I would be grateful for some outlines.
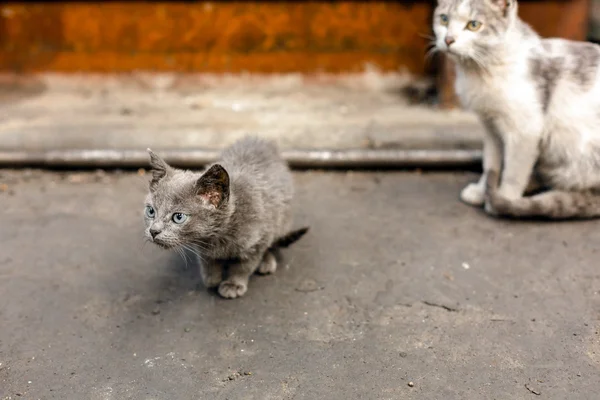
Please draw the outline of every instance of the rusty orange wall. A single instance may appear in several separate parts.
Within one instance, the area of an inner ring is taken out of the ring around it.
[[[414,71],[422,70],[424,65],[423,55],[426,42],[419,34],[427,34],[430,8],[427,2],[412,5],[390,2],[201,2],[179,3],[112,2],[108,3],[85,3],[3,4],[0,13],[0,62],[3,68],[15,70],[108,71],[124,71],[138,68],[159,70],[237,72],[244,70],[266,72],[358,70],[362,68],[365,62],[373,62],[387,70],[403,65]]]
[[[225,2],[118,2],[0,3],[0,69],[12,71],[80,71],[115,72],[141,69],[146,70],[198,72],[313,72],[317,71],[336,72],[361,70],[366,63],[372,63],[387,71],[405,67],[414,72],[423,73],[426,65],[424,57],[427,43],[423,36],[429,33],[433,1],[371,1],[309,2],[305,1]],[[556,35],[565,32],[574,37],[580,36],[583,28],[574,26],[580,19],[583,0],[557,1],[522,3],[523,13],[546,35]]]
[[[591,0],[547,0],[541,1],[519,1],[519,11],[521,18],[527,22],[540,34],[545,37],[561,37],[574,40],[585,40],[587,36],[591,3]]]

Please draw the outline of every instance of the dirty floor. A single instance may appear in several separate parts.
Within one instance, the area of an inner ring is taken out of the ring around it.
[[[284,254],[277,274],[253,279],[246,297],[225,301],[201,287],[197,270],[179,255],[143,244],[141,212],[147,177],[132,173],[65,173],[0,171],[0,399],[219,399],[241,400],[294,399],[446,399],[597,399],[600,392],[600,232],[598,222],[562,223],[505,222],[492,219],[456,200],[461,187],[476,177],[471,174],[429,173],[297,173],[297,225],[310,224],[312,231]]]

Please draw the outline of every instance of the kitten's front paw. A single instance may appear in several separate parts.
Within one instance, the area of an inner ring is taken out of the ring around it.
[[[203,276],[203,282],[206,288],[211,289],[216,287],[219,286],[222,281],[222,276],[218,275],[214,274],[216,275],[211,275]]]
[[[485,189],[481,187],[478,183],[471,183],[465,187],[462,191],[460,195],[461,200],[466,203],[473,206],[480,207],[484,205],[485,195]]]
[[[232,281],[227,280],[220,283],[218,291],[220,295],[224,298],[232,299],[243,296],[247,290],[247,285],[241,283],[237,283]]]
[[[207,265],[201,264],[200,270],[200,274],[205,287],[209,289],[215,288],[222,282],[223,278],[222,269],[220,265],[212,264],[214,265]]]
[[[257,270],[258,274],[264,274],[262,275],[275,273],[275,272],[277,268],[277,262],[275,257],[271,252],[267,252],[269,253],[266,253],[262,261]]]

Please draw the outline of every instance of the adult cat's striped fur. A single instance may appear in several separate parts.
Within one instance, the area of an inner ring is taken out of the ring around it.
[[[498,172],[493,170],[487,170],[486,196],[486,200],[490,206],[491,212],[501,215],[512,217],[546,217],[551,219],[588,218],[593,218],[600,215],[600,197],[598,191],[581,191],[571,192],[556,190],[550,190],[534,195],[513,200],[509,200],[497,193],[500,176]]]
[[[437,49],[446,53],[456,61],[457,68],[456,91],[463,105],[478,114],[485,128],[483,163],[484,172],[479,182],[468,185],[461,193],[461,199],[468,204],[485,207],[492,214],[557,218],[600,217],[600,199],[594,193],[600,186],[600,79],[599,74],[600,46],[589,43],[555,39],[542,39],[518,17],[518,5],[516,0],[439,0],[434,19],[435,43]],[[530,197],[523,197],[534,176],[543,187],[551,191]],[[490,171],[495,171],[502,177],[497,189],[491,190],[486,199],[486,181]]]

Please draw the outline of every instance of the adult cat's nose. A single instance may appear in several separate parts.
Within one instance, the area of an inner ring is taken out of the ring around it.
[[[445,42],[448,47],[450,47],[454,42],[455,44],[455,38],[453,36],[449,36],[449,35],[445,37]]]
[[[153,239],[158,235],[161,231],[157,229],[151,228],[149,231],[150,234]]]

